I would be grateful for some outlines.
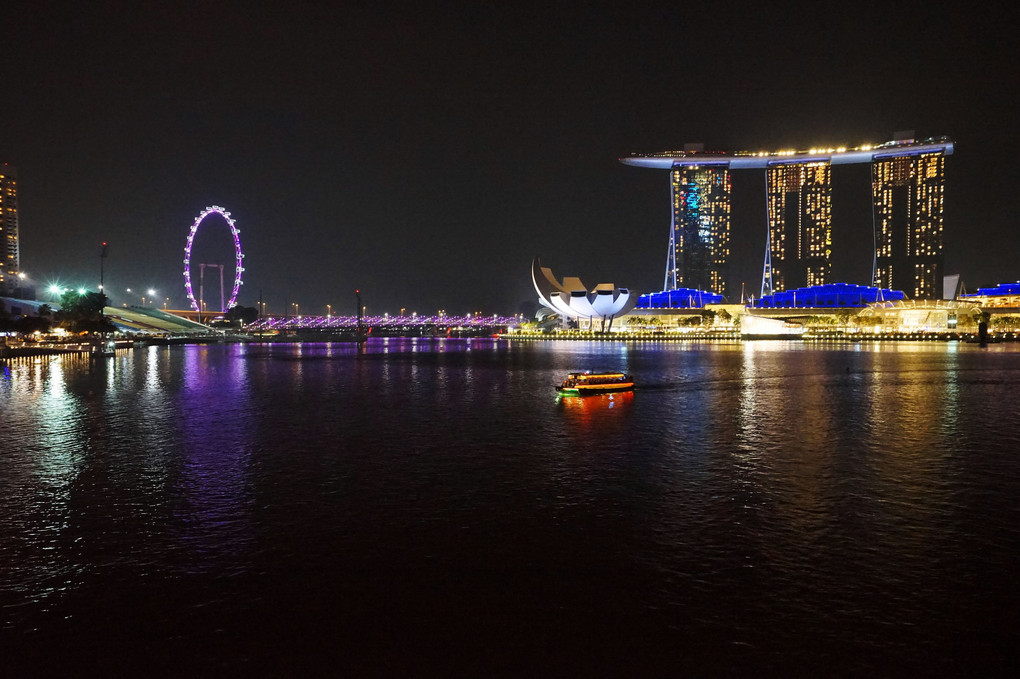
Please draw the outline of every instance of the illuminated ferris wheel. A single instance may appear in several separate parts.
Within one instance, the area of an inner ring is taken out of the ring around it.
[[[192,250],[194,239],[199,227],[208,216],[218,214],[224,219],[230,228],[233,237],[236,265],[232,294],[221,310],[224,312],[235,306],[239,288],[242,284],[243,262],[244,254],[242,253],[239,236],[239,230],[230,215],[224,208],[217,206],[211,206],[202,211],[191,226],[185,249],[184,270],[185,286],[188,298],[194,311],[201,312],[205,311],[202,307],[204,303],[203,294],[204,273],[205,267],[218,267],[220,272],[221,302],[223,301],[223,265],[200,264],[199,300],[194,296],[191,269]]]

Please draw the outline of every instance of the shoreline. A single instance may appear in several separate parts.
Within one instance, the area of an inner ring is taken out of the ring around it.
[[[505,333],[489,339],[536,342],[541,341],[635,342],[739,343],[761,341],[801,342],[807,344],[829,343],[838,344],[917,342],[956,342],[982,346],[976,333],[922,333],[783,335],[776,336],[744,335],[734,332],[672,334],[660,333]],[[170,346],[202,344],[347,343],[356,341],[347,339],[262,339],[254,337],[234,336],[230,337],[199,337],[153,338],[138,340],[118,340],[116,349],[121,350],[155,346]],[[92,341],[60,344],[25,344],[18,346],[0,345],[0,361],[62,355],[91,355],[96,347]],[[1020,341],[1020,332],[989,335],[986,344],[1010,343]],[[462,337],[410,336],[403,339],[479,339],[479,337]]]

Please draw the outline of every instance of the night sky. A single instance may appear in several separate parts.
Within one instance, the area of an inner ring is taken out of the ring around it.
[[[0,159],[19,168],[22,265],[43,296],[48,282],[99,284],[98,242],[110,242],[105,281],[114,303],[140,301],[120,290],[154,288],[175,307],[184,308],[183,250],[189,226],[202,209],[213,204],[230,209],[240,228],[246,268],[240,303],[254,306],[261,291],[271,313],[297,301],[302,313],[354,310],[353,288],[360,287],[370,312],[513,312],[533,297],[528,268],[536,254],[557,273],[649,291],[661,289],[669,225],[667,173],[622,166],[616,158],[701,142],[708,148],[757,150],[875,143],[912,128],[920,138],[947,134],[958,143],[947,163],[946,268],[972,289],[1020,279],[1017,219],[1017,61],[1012,4],[844,2],[817,9],[762,3],[620,3],[614,10],[564,3],[477,2],[451,4],[190,2],[53,4],[8,2],[0,26]],[[870,174],[867,165],[834,169],[834,272],[845,281],[866,284],[871,268]],[[734,174],[733,286],[758,291],[765,238],[764,170]],[[199,233],[195,261],[232,262],[228,230],[211,220]]]

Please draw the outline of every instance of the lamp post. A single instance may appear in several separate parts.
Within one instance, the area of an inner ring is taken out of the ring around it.
[[[104,263],[107,256],[107,242],[102,242],[100,246],[100,252],[99,256],[101,265],[101,269],[100,292],[103,292],[105,295],[104,282]]]
[[[361,346],[362,348],[367,341],[367,336],[364,331],[363,318],[365,308],[362,304],[360,289],[356,289],[355,291],[357,307],[357,330],[356,341],[360,352]]]

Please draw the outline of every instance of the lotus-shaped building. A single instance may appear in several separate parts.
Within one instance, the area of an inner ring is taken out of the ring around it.
[[[590,327],[596,322],[601,322],[603,330],[608,322],[610,329],[614,318],[631,310],[637,302],[637,296],[631,294],[627,288],[618,288],[611,284],[599,284],[589,291],[578,277],[567,277],[560,283],[549,268],[541,267],[540,260],[536,256],[532,268],[532,279],[541,304],[559,314],[564,318],[578,321],[582,325]]]

